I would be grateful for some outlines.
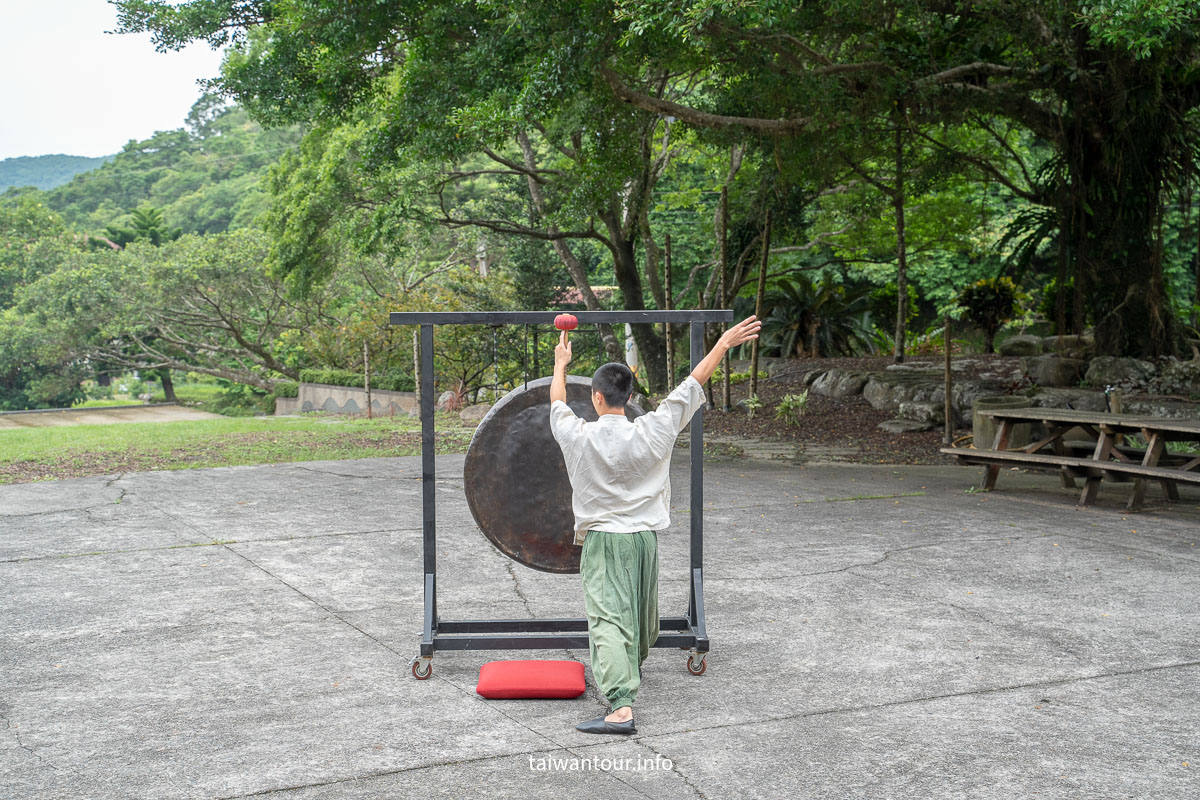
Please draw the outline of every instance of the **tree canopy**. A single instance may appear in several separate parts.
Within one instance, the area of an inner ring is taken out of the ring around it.
[[[118,1],[125,29],[151,32],[160,48],[176,48],[194,40],[233,45],[216,85],[262,121],[340,124],[371,110],[364,160],[367,171],[436,167],[451,181],[455,165],[483,156],[493,172],[529,182],[534,224],[443,214],[444,225],[468,224],[560,243],[560,258],[574,239],[596,239],[608,248],[628,308],[645,303],[654,281],[641,279],[654,256],[653,227],[635,222],[676,142],[693,134],[708,145],[742,145],[775,167],[771,189],[794,184],[817,194],[854,180],[885,184],[887,133],[943,162],[942,173],[1000,185],[1036,210],[1025,214],[1026,251],[1056,239],[1061,282],[1074,277],[1075,305],[1087,298],[1102,352],[1156,354],[1175,350],[1175,315],[1163,275],[1161,227],[1169,196],[1194,180],[1200,98],[1200,7],[1184,0],[933,2],[926,0],[815,3],[692,1],[665,4],[627,0],[574,4],[539,2],[336,3],[195,2],[176,5],[154,0]],[[1030,147],[1014,147],[1014,124],[1028,137]],[[681,122],[692,132],[666,133]],[[954,135],[965,124],[976,136]]]
[[[816,354],[885,347],[901,360],[909,332],[946,313],[963,314],[964,288],[1013,283],[1019,319],[1048,315],[1047,326],[1065,334],[1091,328],[1102,355],[1170,356],[1196,331],[1200,261],[1200,6],[1183,0],[995,0],[792,3],[775,0],[599,0],[568,5],[544,0],[361,3],[348,0],[116,0],[123,31],[148,33],[161,50],[199,41],[228,48],[223,67],[182,128],[127,145],[112,161],[48,192],[12,189],[0,201],[0,305],[10,326],[32,320],[41,332],[0,360],[13,385],[33,386],[38,358],[78,377],[101,363],[149,369],[186,368],[265,388],[307,366],[353,368],[364,343],[391,364],[409,362],[408,332],[387,328],[384,312],[430,302],[463,308],[577,303],[585,309],[752,306],[761,265],[779,351]],[[668,386],[665,329],[636,325],[640,383],[654,391]],[[465,338],[457,347],[456,379],[469,391],[510,373]],[[599,336],[606,359],[623,359],[625,331],[604,327]]]

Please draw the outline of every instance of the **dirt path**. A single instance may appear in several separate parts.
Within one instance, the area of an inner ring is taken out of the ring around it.
[[[188,408],[175,404],[158,404],[154,405],[126,406],[103,408],[70,409],[39,411],[7,412],[0,413],[0,429],[50,427],[95,424],[155,422],[168,422],[220,418],[220,415]]]

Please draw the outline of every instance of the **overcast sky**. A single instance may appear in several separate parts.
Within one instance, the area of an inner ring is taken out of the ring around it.
[[[120,35],[104,33],[116,27],[116,10],[104,0],[0,0],[0,158],[62,153],[71,155],[98,156],[118,152],[131,139],[146,139],[156,131],[181,128],[189,109],[202,92],[196,80],[218,74],[220,54],[199,43],[179,52],[157,53],[146,35]]]

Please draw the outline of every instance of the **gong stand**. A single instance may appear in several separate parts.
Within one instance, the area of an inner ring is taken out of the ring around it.
[[[441,620],[437,611],[435,454],[434,429],[434,325],[552,324],[557,312],[391,312],[390,325],[420,325],[420,405],[422,428],[422,491],[424,612],[419,654],[412,662],[412,673],[421,680],[432,674],[432,657],[437,650],[584,649],[589,646],[586,618]],[[705,626],[702,571],[703,541],[703,404],[690,421],[690,583],[688,609],[685,616],[660,617],[660,634],[653,646],[691,650],[686,667],[694,674],[703,674],[710,645]],[[688,323],[690,328],[690,357],[693,368],[704,356],[704,324],[733,321],[732,310],[576,312],[579,324],[666,323]]]

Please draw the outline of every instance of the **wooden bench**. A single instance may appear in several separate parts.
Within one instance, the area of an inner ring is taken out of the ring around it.
[[[1117,461],[1099,462],[1089,457],[1063,456],[1012,451],[996,451],[949,447],[940,449],[942,453],[955,456],[961,464],[1013,466],[1060,472],[1065,471],[1070,478],[1094,479],[1081,496],[1079,505],[1088,505],[1094,501],[1099,479],[1128,480],[1158,480],[1163,482],[1164,491],[1170,500],[1178,502],[1177,482],[1200,485],[1200,472],[1190,472],[1170,467],[1144,465],[1137,463]],[[994,486],[994,478],[986,485],[982,488],[990,491]],[[1194,468],[1200,461],[1198,457],[1189,465]]]
[[[1075,479],[1082,478],[1086,482],[1078,502],[1082,507],[1095,501],[1102,480],[1134,481],[1134,490],[1129,502],[1130,511],[1142,508],[1148,481],[1160,481],[1166,499],[1178,502],[1178,482],[1200,485],[1200,457],[1190,453],[1170,453],[1165,450],[1168,441],[1200,442],[1200,423],[1056,409],[1027,408],[980,412],[995,418],[998,424],[993,448],[942,448],[940,452],[955,456],[959,463],[986,466],[982,490],[993,491],[1001,466],[1011,466],[1053,471],[1061,476],[1064,487],[1075,488]],[[1009,437],[1015,424],[1040,422],[1046,425],[1050,435],[1039,441],[1017,448],[1008,449]],[[1118,444],[1120,436],[1138,433],[1146,438],[1147,448],[1135,448]],[[1080,429],[1097,437],[1093,442],[1063,441],[1066,431]]]

